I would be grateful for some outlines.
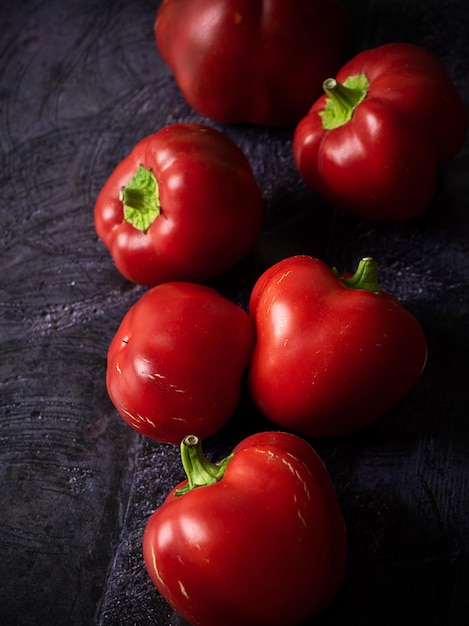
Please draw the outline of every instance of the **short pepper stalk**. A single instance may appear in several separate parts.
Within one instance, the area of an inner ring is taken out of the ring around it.
[[[187,484],[175,490],[175,496],[180,496],[197,487],[209,485],[219,481],[223,477],[228,463],[233,455],[230,455],[217,464],[210,462],[205,456],[202,450],[202,444],[198,437],[194,435],[189,435],[181,441],[180,447],[181,461],[187,477]]]
[[[358,105],[365,100],[369,87],[369,82],[365,74],[361,74],[357,76],[351,76],[346,79],[343,84],[332,78],[325,80],[323,84],[323,90],[328,96],[325,109],[319,113],[323,121],[323,128],[329,130],[336,128],[345,124],[351,120],[355,110]]]
[[[317,193],[336,207],[361,217],[379,221],[396,221],[409,219],[421,214],[430,206],[437,188],[439,167],[457,155],[466,140],[467,120],[463,102],[446,69],[434,55],[418,45],[395,43],[362,52],[346,64],[335,76],[323,82],[324,94],[313,104],[309,112],[297,125],[293,139],[294,158],[301,177]]]
[[[123,186],[119,198],[123,204],[124,214],[124,220],[129,223],[142,232],[145,233],[159,215],[161,207],[159,197],[158,182],[151,169],[140,165],[138,169],[127,185]]]
[[[341,276],[337,268],[333,268],[334,273],[341,281],[344,285],[352,289],[362,289],[379,295],[381,291],[378,278],[378,269],[376,261],[370,257],[365,257],[359,261],[358,267],[353,275],[349,276]]]

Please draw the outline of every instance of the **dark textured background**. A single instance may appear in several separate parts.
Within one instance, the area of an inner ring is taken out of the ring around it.
[[[142,564],[141,539],[146,520],[182,475],[177,448],[142,439],[118,418],[107,396],[104,383],[106,350],[123,315],[144,290],[122,280],[95,234],[92,215],[95,198],[111,171],[140,138],[174,121],[204,121],[187,107],[155,48],[152,26],[158,2],[146,0],[15,0],[0,14],[0,625],[170,625],[183,624],[153,589]],[[218,126],[239,144],[249,158],[265,197],[265,228],[256,248],[246,260],[213,284],[244,307],[254,280],[268,265],[292,253],[310,253],[345,271],[352,271],[360,257],[372,254],[379,263],[382,287],[396,295],[421,320],[429,342],[429,364],[418,386],[394,409],[370,427],[336,440],[312,442],[328,467],[342,505],[349,532],[350,560],[345,586],[331,608],[313,623],[323,626],[341,625],[381,626],[415,622],[433,626],[466,626],[469,618],[469,462],[469,364],[469,145],[444,169],[435,202],[425,216],[401,225],[376,225],[340,213],[311,194],[299,180],[291,156],[292,130]],[[413,41],[435,52],[447,66],[464,99],[469,105],[468,3],[451,0],[349,0],[356,25],[356,50],[395,40]],[[237,413],[227,427],[205,445],[213,461],[223,457],[244,435],[266,426],[244,395]]]

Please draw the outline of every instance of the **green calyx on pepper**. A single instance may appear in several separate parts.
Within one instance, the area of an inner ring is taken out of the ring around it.
[[[145,233],[160,213],[161,204],[160,206],[158,183],[151,169],[145,167],[140,165],[137,171],[128,184],[122,187],[119,198],[123,204],[124,212],[124,220],[131,224],[139,230]]]
[[[323,84],[323,89],[327,95],[325,108],[318,113],[322,119],[322,125],[325,130],[332,130],[349,122],[352,118],[356,107],[366,98],[370,84],[367,77],[364,73],[356,76],[349,76],[342,84],[333,78],[326,79]]]
[[[205,486],[213,484],[217,482],[223,477],[228,463],[234,455],[230,455],[217,464],[212,463],[204,456],[199,438],[193,435],[188,435],[182,441],[180,445],[181,458],[184,469],[188,479],[188,483],[174,492],[177,497],[185,494],[197,487]]]
[[[345,277],[341,276],[337,269],[333,267],[333,272],[337,275],[346,287],[353,289],[362,289],[379,295],[381,291],[379,284],[377,266],[376,262],[370,257],[366,257],[361,259],[354,274],[349,277]]]

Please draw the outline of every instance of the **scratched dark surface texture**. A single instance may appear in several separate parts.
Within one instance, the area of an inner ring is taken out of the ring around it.
[[[121,278],[94,232],[92,215],[95,198],[112,169],[140,138],[178,120],[205,121],[187,107],[156,50],[151,29],[158,2],[147,0],[18,0],[1,9],[0,26],[0,625],[174,625],[183,623],[154,591],[143,567],[140,544],[146,520],[182,475],[177,448],[142,439],[118,418],[106,394],[104,378],[107,347],[125,311],[144,291]],[[350,557],[346,581],[336,601],[314,625],[392,625],[417,621],[428,626],[467,626],[469,613],[469,323],[469,145],[444,169],[433,205],[425,215],[407,224],[384,226],[346,216],[318,199],[300,183],[291,158],[292,130],[219,126],[246,151],[265,197],[265,226],[260,240],[248,258],[213,284],[244,307],[253,282],[268,265],[290,254],[309,253],[350,272],[360,257],[372,254],[379,263],[382,287],[396,295],[420,319],[429,340],[429,364],[419,384],[401,403],[372,426],[337,440],[312,442],[327,465],[343,509],[349,533]],[[465,101],[469,105],[468,3],[451,0],[352,0],[348,3],[356,22],[356,50],[395,40],[415,41],[436,53],[445,62]],[[244,395],[231,423],[205,445],[210,458],[218,461],[245,435],[267,426]]]

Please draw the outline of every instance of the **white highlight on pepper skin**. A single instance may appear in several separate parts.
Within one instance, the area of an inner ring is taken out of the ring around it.
[[[190,597],[187,592],[182,582],[183,581],[178,580],[178,583],[181,593],[186,599],[190,599]]]
[[[302,524],[303,524],[306,528],[307,524],[303,516],[302,515],[300,510],[298,509],[297,513],[300,520]]]
[[[153,379],[151,380],[160,379],[166,379],[166,376],[162,374],[156,373],[151,373],[153,374],[148,374],[148,378]]]
[[[156,556],[155,551],[152,546],[151,554],[153,570],[156,575],[156,576],[161,584],[164,585],[164,581],[162,579],[158,569]]]

